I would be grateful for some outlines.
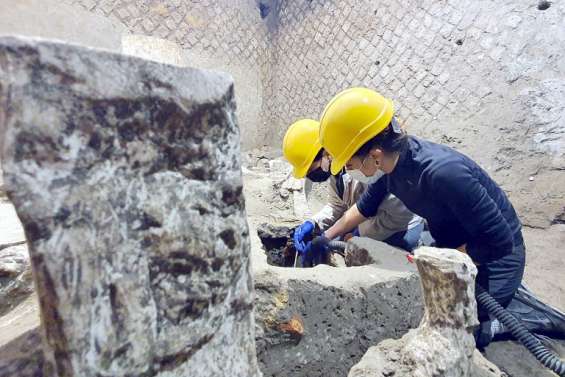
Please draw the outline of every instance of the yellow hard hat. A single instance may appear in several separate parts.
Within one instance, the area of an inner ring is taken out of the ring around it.
[[[283,154],[286,159],[293,167],[293,174],[295,178],[303,178],[307,173],[314,159],[322,147],[319,140],[319,122],[311,119],[303,119],[294,123],[288,128],[283,141]]]
[[[332,157],[331,171],[334,175],[338,173],[361,146],[385,129],[391,121],[394,114],[393,102],[375,91],[365,88],[350,88],[339,93],[327,104],[320,121],[320,140],[323,147]]]

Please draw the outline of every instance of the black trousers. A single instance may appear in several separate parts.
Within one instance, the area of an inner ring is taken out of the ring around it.
[[[498,259],[482,264],[478,266],[478,274],[475,283],[481,286],[500,304],[505,307],[509,304],[522,281],[525,265],[525,246],[520,233],[515,238],[515,244],[512,253]],[[478,317],[480,323],[489,320],[489,315],[485,308],[478,306]]]

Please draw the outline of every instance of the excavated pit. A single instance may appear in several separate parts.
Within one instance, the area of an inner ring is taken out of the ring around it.
[[[261,223],[257,230],[257,234],[262,244],[263,249],[267,257],[267,264],[280,267],[295,267],[296,251],[293,240],[294,228],[289,226],[266,223]],[[305,241],[312,241],[313,237],[319,234],[319,232],[311,236],[305,238]]]
[[[262,223],[257,230],[257,234],[261,242],[264,251],[267,257],[267,264],[280,267],[293,267],[295,259],[296,253],[292,239],[294,231],[293,228],[286,226],[274,225],[267,223]]]

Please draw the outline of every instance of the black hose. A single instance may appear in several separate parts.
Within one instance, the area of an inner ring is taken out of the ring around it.
[[[343,241],[339,241],[335,240],[329,242],[328,245],[330,252],[333,252],[338,254],[345,258],[345,251],[347,243]]]
[[[343,251],[346,249],[347,243],[348,242],[343,241],[333,240],[328,243],[328,246],[330,250],[338,250]]]
[[[485,308],[506,327],[509,329],[513,336],[517,339],[546,367],[553,371],[561,377],[565,377],[565,362],[554,353],[543,345],[541,341],[531,334],[523,324],[500,305],[490,294],[477,284],[476,288],[477,292],[476,298],[478,303]]]

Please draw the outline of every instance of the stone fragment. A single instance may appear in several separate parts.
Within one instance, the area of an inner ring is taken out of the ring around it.
[[[4,247],[0,246],[0,316],[5,314],[33,292],[33,282],[31,269],[27,247],[25,243]]]
[[[424,247],[416,250],[416,262],[420,276],[425,307],[424,316],[419,327],[413,330],[398,340],[388,339],[371,348],[359,363],[350,370],[349,377],[377,377],[391,375],[392,370],[395,377],[425,377],[434,376],[457,377],[492,377],[505,375],[487,361],[475,349],[473,330],[478,323],[476,315],[476,302],[474,298],[474,280],[477,273],[476,267],[467,255],[454,250]]]
[[[296,254],[296,250],[293,245],[292,238],[294,232],[294,228],[284,225],[275,225],[267,223],[263,223],[258,226],[257,233],[261,241],[265,253],[267,257],[267,264],[283,267],[290,267],[294,265]]]
[[[167,66],[117,54],[58,43],[15,38],[0,38],[0,141],[6,190],[25,228],[40,301],[42,320],[45,376],[259,376],[254,345],[252,283],[249,272],[249,234],[245,215],[240,167],[239,133],[234,116],[233,83],[226,74]]]

